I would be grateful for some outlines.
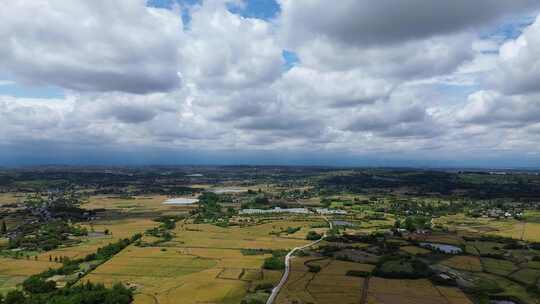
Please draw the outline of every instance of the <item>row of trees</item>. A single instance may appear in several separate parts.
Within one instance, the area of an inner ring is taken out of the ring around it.
[[[37,279],[25,283],[22,291],[16,290],[7,293],[5,297],[0,294],[0,304],[78,304],[82,303],[87,304],[130,304],[133,300],[133,291],[120,284],[116,284],[111,288],[107,288],[101,284],[94,284],[89,282],[80,285],[67,287],[60,289],[56,288],[55,284],[52,280],[47,282]]]

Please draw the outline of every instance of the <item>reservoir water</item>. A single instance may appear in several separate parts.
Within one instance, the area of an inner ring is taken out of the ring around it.
[[[447,254],[457,254],[462,253],[462,249],[459,247],[451,245],[446,244],[428,243],[420,243],[420,246],[429,249],[434,250],[438,250]]]

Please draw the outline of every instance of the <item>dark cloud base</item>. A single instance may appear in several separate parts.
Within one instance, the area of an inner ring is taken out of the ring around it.
[[[53,147],[42,146],[38,145],[32,148],[16,146],[0,146],[0,167],[13,167],[43,165],[62,165],[85,166],[103,165],[114,166],[178,165],[260,165],[311,166],[348,167],[401,167],[424,168],[457,168],[514,169],[524,168],[531,169],[540,169],[540,156],[523,156],[517,159],[513,153],[500,153],[495,156],[461,157],[455,155],[445,156],[432,152],[428,155],[421,157],[416,153],[371,153],[360,155],[349,153],[321,151],[317,152],[309,151],[236,151],[232,150],[222,151],[152,149],[137,147],[130,149],[100,148],[90,147],[83,149],[79,147],[65,147],[60,150]]]

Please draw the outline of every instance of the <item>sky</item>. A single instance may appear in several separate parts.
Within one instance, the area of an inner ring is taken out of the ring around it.
[[[334,1],[312,0],[13,0],[0,2],[0,166],[51,164],[93,165],[214,164],[457,167],[540,167],[540,0],[462,0],[444,1],[422,0],[346,0]]]

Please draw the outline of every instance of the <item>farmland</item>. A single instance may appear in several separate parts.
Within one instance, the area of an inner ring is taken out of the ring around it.
[[[198,168],[202,172],[168,170],[165,176],[162,168],[112,173],[54,173],[47,180],[47,173],[33,173],[37,180],[18,180],[4,187],[0,197],[1,222],[5,229],[0,240],[0,295],[22,290],[26,296],[34,296],[28,288],[29,282],[53,282],[57,291],[103,283],[106,289],[130,293],[135,304],[199,303],[248,304],[264,304],[285,271],[285,255],[292,249],[325,237],[317,244],[295,252],[291,260],[289,276],[277,294],[274,303],[284,304],[367,303],[374,304],[407,303],[485,303],[500,299],[517,303],[538,304],[540,285],[539,211],[535,201],[530,199],[513,201],[514,197],[500,198],[501,193],[493,194],[492,201],[478,198],[486,189],[479,188],[478,175],[462,179],[469,193],[450,196],[445,192],[422,192],[434,188],[422,174],[453,187],[458,186],[433,173],[377,171],[350,172],[321,169],[266,169],[256,173],[246,168],[222,169]],[[163,204],[171,198],[197,199],[193,204]],[[44,186],[67,184],[68,179],[73,179],[65,190],[39,190]],[[357,189],[357,179],[376,188]],[[24,179],[25,173],[18,173],[13,179]],[[457,251],[445,252],[443,248],[453,248]],[[498,179],[488,176],[486,183]],[[118,289],[120,283],[127,291]]]
[[[192,295],[185,303],[215,302],[220,303],[237,303],[243,299],[249,290],[266,283],[274,284],[280,279],[280,272],[261,269],[263,262],[271,254],[251,255],[244,255],[241,249],[289,249],[307,242],[303,239],[292,236],[282,237],[272,235],[269,233],[280,231],[293,223],[306,228],[309,222],[291,221],[279,221],[243,228],[234,227],[223,228],[207,224],[194,224],[184,223],[175,230],[176,238],[157,247],[140,247],[132,246],[92,272],[86,279],[110,284],[120,281],[137,287],[140,292],[135,298],[135,303],[153,303],[155,298],[160,303],[174,303],[178,297],[188,292]]]

